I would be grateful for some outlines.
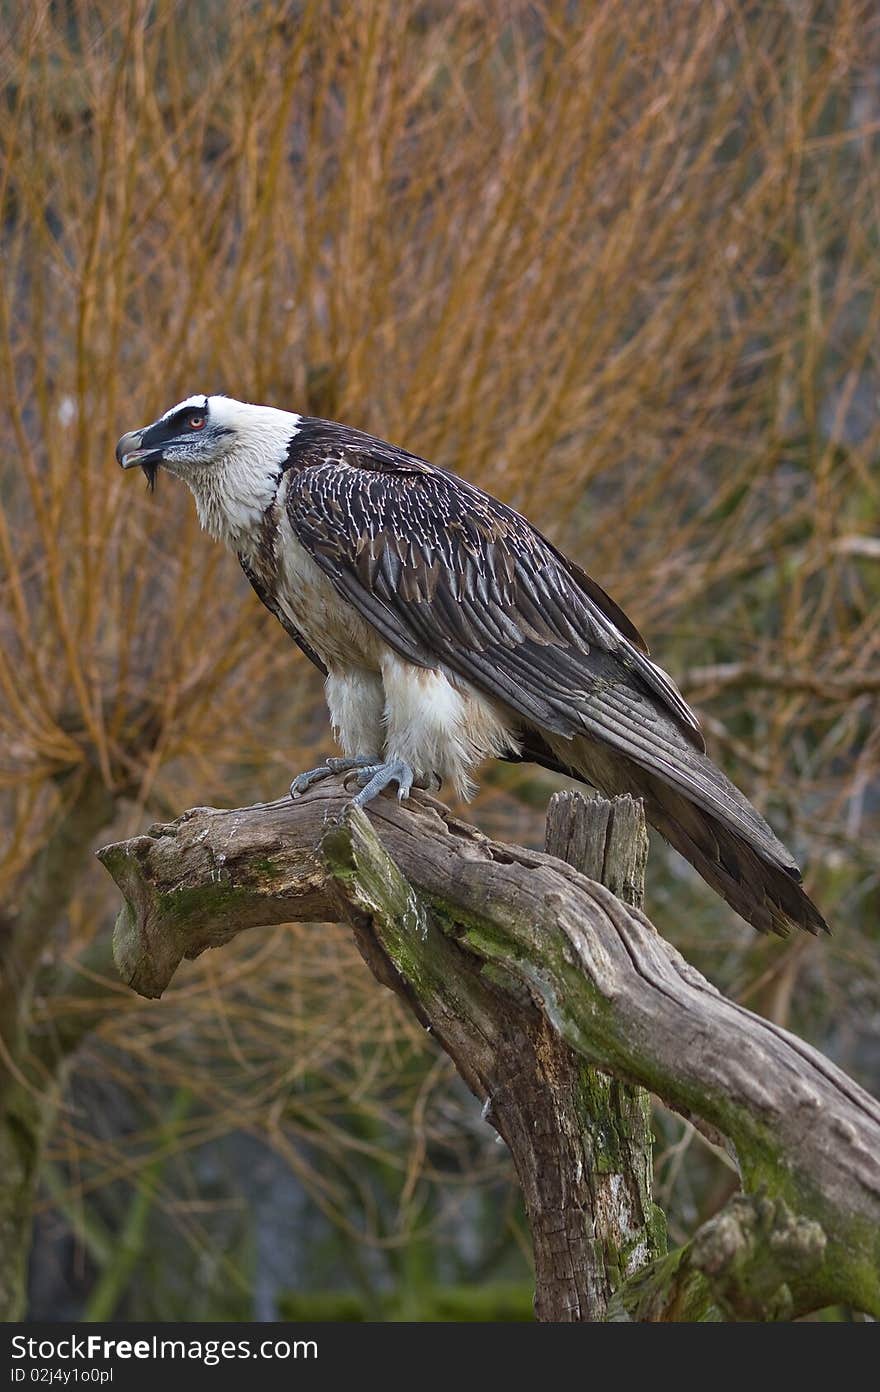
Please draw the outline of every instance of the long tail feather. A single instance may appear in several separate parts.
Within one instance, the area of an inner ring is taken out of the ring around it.
[[[679,757],[687,760],[690,779],[699,786],[699,804],[663,777],[586,737],[564,738],[529,733],[523,756],[578,778],[610,796],[626,793],[644,799],[646,819],[692,864],[705,881],[757,930],[786,936],[793,927],[815,933],[829,930],[824,918],[803,889],[798,866],[759,813],[711,760],[696,749],[679,750]],[[731,798],[736,800],[736,819],[730,816]]]

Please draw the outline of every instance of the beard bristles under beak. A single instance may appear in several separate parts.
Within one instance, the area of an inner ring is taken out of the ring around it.
[[[155,490],[156,480],[160,465],[156,462],[145,462],[141,467],[147,482],[148,489],[152,494]]]

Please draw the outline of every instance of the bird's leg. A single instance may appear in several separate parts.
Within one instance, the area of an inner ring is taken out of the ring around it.
[[[421,787],[421,780],[416,780],[413,768],[401,758],[389,761],[377,763],[361,768],[356,781],[361,785],[361,790],[353,799],[354,804],[363,807],[393,782],[398,784],[398,799],[402,801],[408,797],[414,784]]]
[[[373,771],[382,765],[376,763],[375,755],[361,755],[352,757],[328,757],[323,764],[294,778],[290,786],[290,795],[295,801],[314,784],[328,777],[358,769]]]

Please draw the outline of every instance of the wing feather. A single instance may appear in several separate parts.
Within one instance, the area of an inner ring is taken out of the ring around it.
[[[648,711],[655,700],[688,747],[705,749],[697,721],[670,679],[651,662],[638,631],[603,590],[515,511],[453,474],[355,431],[334,434],[316,421],[292,447],[285,502],[293,531],[337,589],[402,657],[425,667],[441,664],[553,732],[568,736],[587,732],[647,757],[652,741],[638,697]],[[632,687],[637,699],[627,704],[623,697]]]
[[[707,756],[697,721],[672,681],[651,660],[640,634],[606,592],[517,513],[458,477],[370,437],[324,422],[306,421],[291,446],[284,504],[295,535],[337,590],[400,655],[423,667],[441,666],[520,714],[521,756],[585,779],[607,792],[626,791],[645,797],[648,817],[730,903],[759,929],[784,931],[794,922],[816,932],[825,922],[802,890],[794,861],[761,816]]]

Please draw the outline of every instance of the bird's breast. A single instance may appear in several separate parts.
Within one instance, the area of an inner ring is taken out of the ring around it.
[[[340,666],[354,666],[379,671],[384,643],[351,604],[338,593],[294,534],[286,516],[282,513],[275,530],[274,557],[265,557],[273,573],[269,583],[272,594],[284,614],[329,668]]]

